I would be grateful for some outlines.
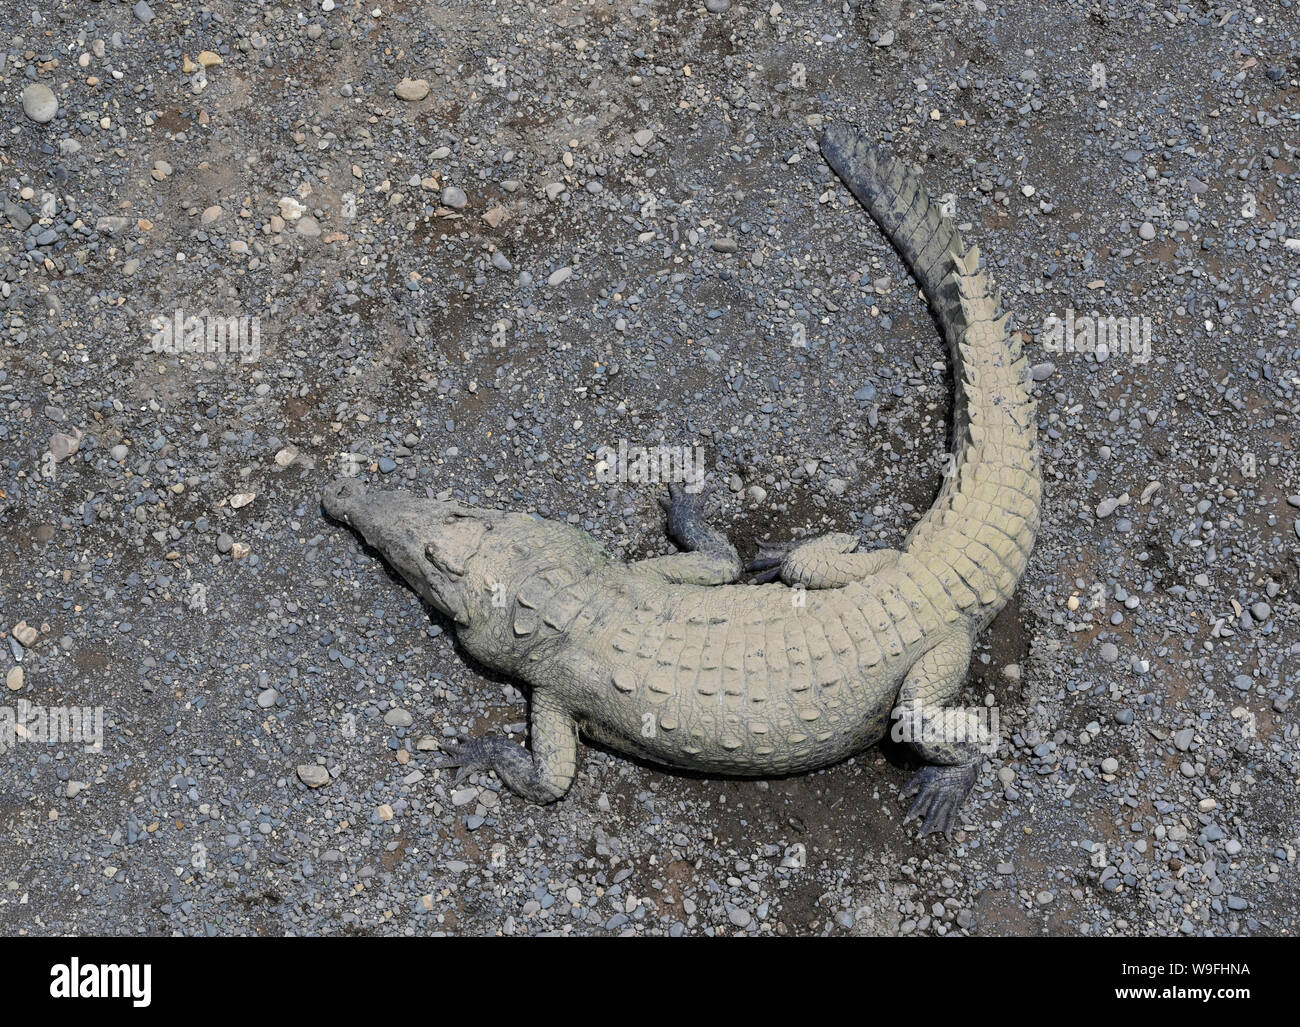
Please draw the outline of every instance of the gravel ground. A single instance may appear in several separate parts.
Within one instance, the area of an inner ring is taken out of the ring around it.
[[[1297,739],[1300,345],[1297,3],[1052,3],[571,2],[360,0],[20,1],[0,9],[0,161],[4,209],[0,224],[0,658],[4,709],[103,708],[102,751],[73,739],[0,742],[0,929],[11,934],[1293,934],[1297,926]],[[963,702],[996,704],[1003,733],[952,839],[917,839],[898,796],[914,762],[894,745],[806,777],[740,782],[667,772],[584,746],[573,791],[554,807],[526,806],[486,774],[459,783],[430,766],[440,739],[495,731],[523,737],[525,696],[458,653],[450,629],[318,506],[319,489],[340,474],[570,520],[629,558],[667,552],[655,485],[595,483],[599,445],[701,445],[720,488],[720,525],[751,555],[758,540],[846,529],[895,545],[939,489],[954,386],[934,324],[895,253],[816,154],[819,127],[838,118],[864,125],[913,162],[986,256],[1035,364],[1046,491],[1041,538],[1016,599],[981,641]],[[1054,347],[1049,316],[1146,318],[1150,352]],[[248,317],[244,351],[198,354],[167,346],[185,318]]]

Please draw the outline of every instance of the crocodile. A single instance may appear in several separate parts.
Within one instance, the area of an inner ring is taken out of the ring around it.
[[[913,800],[904,820],[920,819],[919,834],[950,833],[995,738],[982,711],[953,707],[966,678],[974,640],[1009,600],[1024,572],[1040,523],[1041,484],[1034,406],[1020,345],[1009,335],[998,290],[909,166],[861,132],[837,123],[819,141],[823,157],[897,248],[923,292],[950,348],[956,383],[952,460],[933,507],[914,525],[900,549],[859,550],[859,538],[842,532],[766,548],[746,567],[732,542],[705,517],[706,491],[669,486],[666,530],[680,552],[624,563],[578,528],[549,519],[368,487],[354,477],[335,480],[321,494],[325,514],[356,531],[429,605],[453,621],[462,648],[482,665],[531,685],[529,748],[497,735],[463,739],[434,766],[495,772],[507,788],[532,803],[547,803],[564,797],[575,777],[578,738],[660,765],[716,775],[773,776],[806,772],[844,760],[890,734],[910,744],[924,762],[900,796]]]

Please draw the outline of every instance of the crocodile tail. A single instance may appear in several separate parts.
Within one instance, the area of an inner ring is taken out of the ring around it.
[[[907,537],[904,570],[926,579],[937,578],[954,603],[982,626],[1007,602],[1024,570],[1040,523],[1041,481],[1034,408],[1024,359],[1018,342],[1009,335],[999,293],[980,266],[978,248],[966,249],[955,226],[929,198],[913,170],[886,150],[847,126],[835,125],[822,136],[821,149],[827,161],[897,248],[928,300],[949,344],[957,384],[952,455],[937,501]]]

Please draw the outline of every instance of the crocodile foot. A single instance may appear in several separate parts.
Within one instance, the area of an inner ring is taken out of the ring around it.
[[[678,483],[668,485],[669,497],[659,499],[660,504],[667,514],[667,536],[682,549],[692,551],[707,551],[717,548],[719,541],[726,545],[720,534],[707,523],[704,514],[706,504],[713,494],[713,489],[700,487],[693,491]]]
[[[876,572],[898,557],[892,550],[876,550],[869,553],[856,553],[861,541],[856,535],[844,533],[828,533],[803,541],[780,543],[759,543],[759,556],[745,568],[756,576],[754,582],[759,584],[779,578],[789,585],[800,584],[810,588],[834,588]]]
[[[950,838],[959,809],[978,778],[980,761],[973,761],[965,764],[951,765],[925,765],[913,776],[901,794],[902,799],[917,796],[904,819],[904,823],[918,817],[923,817],[918,836],[939,832]]]
[[[444,755],[431,762],[434,769],[457,769],[454,783],[459,783],[472,772],[492,769],[494,752],[497,743],[505,742],[504,739],[482,738],[457,741],[452,748],[443,748]]]
[[[776,580],[780,576],[785,557],[802,542],[798,541],[771,543],[759,541],[759,555],[745,566],[745,573],[754,575],[753,583],[760,584]]]
[[[501,737],[481,737],[462,741],[431,765],[436,769],[459,769],[453,783],[458,783],[474,771],[490,770],[496,772],[509,790],[535,803],[547,803],[555,801],[567,790],[567,783],[549,779],[545,769],[528,750],[515,743]]]

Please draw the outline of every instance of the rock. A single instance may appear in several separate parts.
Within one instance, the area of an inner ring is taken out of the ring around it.
[[[1119,653],[1117,646],[1111,642],[1107,642],[1102,644],[1099,650],[1099,654],[1102,660],[1107,663],[1113,663],[1118,659]]]
[[[550,274],[547,279],[547,286],[554,287],[560,285],[568,281],[572,276],[573,271],[571,267],[566,266],[558,269]]]
[[[454,210],[459,210],[464,208],[468,202],[467,196],[463,190],[455,186],[448,186],[443,189],[441,196],[441,202],[444,206]]]
[[[399,708],[394,708],[387,711],[384,717],[385,724],[397,727],[409,727],[413,722],[413,717],[407,710]]]
[[[394,95],[401,100],[408,102],[419,102],[428,96],[430,89],[429,83],[424,79],[414,79],[404,78],[394,89]]]
[[[136,19],[142,23],[148,24],[153,20],[154,15],[148,3],[144,0],[140,0],[133,7],[133,13]]]
[[[33,648],[39,636],[38,630],[24,621],[20,621],[13,629],[13,635],[17,640],[25,649],[29,649]]]
[[[329,783],[331,778],[327,769],[319,764],[306,764],[297,766],[296,771],[299,778],[304,784],[313,789],[321,787]]]
[[[498,206],[492,208],[483,215],[483,221],[491,228],[496,229],[506,220],[508,213],[504,207]]]
[[[21,690],[24,686],[24,669],[20,666],[15,666],[8,671],[6,677],[6,686],[8,690],[13,691]]]
[[[634,133],[634,141],[638,147],[645,148],[655,139],[655,133],[649,129],[642,129]]]
[[[1139,228],[1139,237],[1144,241],[1151,241],[1155,239],[1156,233],[1153,223],[1148,222],[1143,222]]]
[[[32,222],[32,217],[25,209],[11,202],[6,202],[5,214],[11,226],[20,232],[26,231]]]
[[[51,122],[58,112],[58,102],[52,90],[45,83],[35,82],[25,87],[21,95],[21,99],[24,112],[31,121],[41,124]]]
[[[274,688],[267,688],[258,695],[257,699],[257,703],[260,708],[268,709],[274,706],[279,696],[278,691]]]
[[[223,213],[223,208],[219,205],[213,205],[208,207],[202,212],[201,219],[201,224],[205,225],[211,225],[220,219]]]
[[[724,13],[731,8],[731,0],[705,0],[704,5],[706,10],[711,13]]]
[[[57,432],[52,435],[49,446],[49,451],[56,463],[61,462],[78,452],[81,440],[85,437],[79,429],[73,429],[72,433]]]
[[[729,254],[737,252],[738,246],[736,239],[726,237],[713,240],[712,245],[712,249],[716,252]]]
[[[256,497],[254,493],[239,493],[231,496],[229,500],[229,504],[232,509],[239,509],[252,503]]]
[[[306,211],[306,207],[294,197],[286,196],[278,200],[279,215],[285,223],[291,223],[301,218]]]
[[[133,224],[132,220],[124,216],[103,216],[97,219],[95,228],[97,232],[115,236],[119,236],[125,233],[129,226]]]
[[[1108,775],[1113,775],[1119,770],[1119,763],[1117,759],[1113,757],[1107,757],[1102,761],[1101,766],[1102,772]]]

